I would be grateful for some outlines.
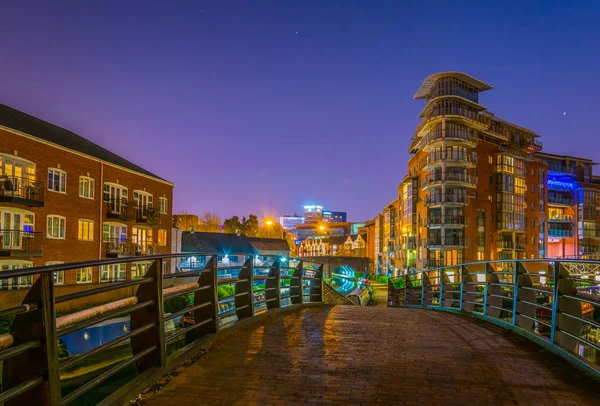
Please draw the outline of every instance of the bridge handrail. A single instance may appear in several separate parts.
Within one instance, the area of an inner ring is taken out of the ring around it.
[[[465,312],[515,331],[558,354],[597,378],[600,378],[600,363],[581,354],[595,352],[600,361],[600,323],[593,317],[600,309],[600,261],[575,259],[548,258],[544,259],[503,260],[483,261],[419,270],[414,269],[399,277],[388,279],[388,307],[414,307],[455,312]]]
[[[267,266],[257,266],[263,275],[255,275],[255,257],[242,255],[245,260],[241,265],[219,264],[217,254],[202,252],[185,253],[109,259],[55,265],[0,272],[0,283],[15,278],[26,278],[36,276],[20,305],[0,310],[0,318],[14,317],[10,333],[0,335],[0,361],[4,362],[0,398],[0,404],[35,404],[64,405],[73,401],[131,365],[135,364],[139,374],[137,380],[145,371],[155,376],[165,373],[176,359],[180,359],[209,336],[239,320],[250,318],[263,312],[289,305],[322,302],[322,265],[317,270],[304,265],[303,259],[289,258],[295,266],[274,255]],[[60,296],[56,296],[55,273],[108,265],[139,262],[152,262],[144,275],[138,279],[107,283],[101,286]],[[130,327],[123,334],[88,351],[61,360],[59,356],[59,338],[84,330],[98,323],[130,315]],[[132,355],[129,359],[119,361],[110,368],[80,387],[63,396],[60,373],[115,345],[126,345],[128,340]],[[56,305],[75,300],[79,300],[126,287],[137,288],[130,296],[57,317]],[[168,260],[202,256],[207,258],[201,269],[173,274],[168,272]],[[164,302],[188,294],[193,295],[192,305],[187,301],[183,308],[165,315]],[[167,322],[190,314],[189,325],[167,331]],[[162,282],[175,283],[174,275],[196,280],[190,283],[165,287]],[[219,297],[218,286],[233,285],[234,293]],[[237,277],[228,272],[226,277],[217,276],[218,271],[239,271]],[[254,290],[254,282],[265,283],[265,289]],[[185,347],[180,349],[172,348],[171,344]]]

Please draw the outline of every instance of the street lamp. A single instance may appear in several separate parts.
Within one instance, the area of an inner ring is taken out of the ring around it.
[[[270,235],[270,230],[272,223],[272,221],[270,220],[268,220],[264,223],[267,225],[268,231],[268,236],[267,236],[269,239]]]
[[[321,225],[320,227],[319,225],[319,228],[321,232],[322,236],[324,236],[324,233],[325,227]]]

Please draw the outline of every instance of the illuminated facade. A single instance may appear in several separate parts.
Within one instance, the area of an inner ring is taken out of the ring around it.
[[[548,163],[548,179],[547,183],[548,193],[548,243],[547,247],[548,257],[558,257],[599,258],[600,252],[600,184],[596,182],[592,173],[593,161],[586,159],[541,153],[537,155]]]
[[[321,213],[323,213],[323,217],[322,217],[324,222],[332,223],[339,222],[346,222],[347,220],[347,213],[338,211],[325,210]]]
[[[485,83],[461,72],[446,72],[432,75],[424,80],[414,99],[424,99],[426,104],[408,150],[413,155],[408,164],[408,174],[399,185],[397,198],[374,219],[374,254],[377,270],[391,275],[396,273],[396,268],[445,266],[468,262],[501,259],[595,257],[600,256],[600,178],[592,175],[593,162],[586,159],[553,155],[541,152],[542,146],[536,133],[495,116],[480,103],[479,93],[493,88]]]
[[[279,217],[279,222],[280,224],[285,230],[290,231],[294,229],[296,225],[305,223],[304,222],[304,217],[301,217],[296,215],[292,216],[288,215],[283,216]]]
[[[304,205],[304,222],[308,224],[321,222],[323,219],[323,207],[318,205]]]

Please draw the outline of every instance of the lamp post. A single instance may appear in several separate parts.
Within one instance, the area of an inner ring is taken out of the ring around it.
[[[265,223],[267,226],[268,230],[268,234],[267,238],[270,238],[270,230],[272,223],[272,221],[271,220],[267,220]]]

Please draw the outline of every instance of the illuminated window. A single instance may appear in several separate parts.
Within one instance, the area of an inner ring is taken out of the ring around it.
[[[105,265],[101,266],[101,273],[100,282],[109,282],[125,280],[126,278],[126,265],[123,263],[119,264],[115,264]]]
[[[491,165],[493,165],[493,157],[494,156],[490,155],[488,157],[488,163]]]
[[[53,273],[54,280],[54,284],[64,284],[64,271],[58,271]],[[49,261],[45,263],[46,266],[63,264],[63,262],[61,261]]]
[[[84,176],[79,176],[79,196],[84,198],[93,199],[95,198],[95,180],[92,178]]]
[[[65,171],[58,169],[52,168],[48,168],[48,190],[62,193],[66,193],[66,181],[67,175]]]
[[[76,279],[76,283],[91,283],[93,280],[92,267],[87,267],[85,268],[77,269]]]
[[[53,215],[49,215],[47,218],[47,238],[58,239],[65,239],[66,221],[65,217]]]
[[[158,244],[161,246],[166,246],[167,244],[167,230],[166,230],[160,229],[162,230],[158,230]]]
[[[94,222],[91,220],[79,219],[78,224],[78,239],[85,241],[94,241]]]

